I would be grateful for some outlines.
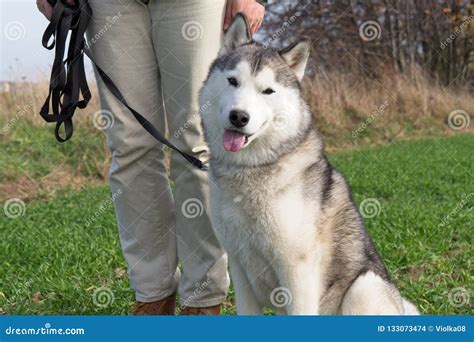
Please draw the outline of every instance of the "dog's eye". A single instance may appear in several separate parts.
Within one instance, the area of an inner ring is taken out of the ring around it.
[[[266,89],[261,93],[268,95],[269,95],[275,92],[272,88],[268,88]]]
[[[230,77],[226,79],[228,80],[228,81],[231,86],[237,87],[238,85],[238,84],[237,80],[233,77]]]

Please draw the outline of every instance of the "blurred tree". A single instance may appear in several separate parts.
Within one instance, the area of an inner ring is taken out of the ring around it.
[[[305,35],[312,41],[313,51],[310,72],[317,70],[325,72],[335,69],[348,73],[376,78],[387,72],[414,73],[414,70],[423,69],[444,85],[473,83],[474,29],[473,3],[468,0],[376,0],[372,1],[350,0],[292,0],[280,1],[272,0],[267,7],[267,16],[262,29],[261,40],[264,45],[278,47]]]

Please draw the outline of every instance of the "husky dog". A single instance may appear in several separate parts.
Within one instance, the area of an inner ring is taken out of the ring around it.
[[[237,15],[225,36],[223,46],[212,66],[200,94],[201,120],[206,140],[210,150],[210,202],[212,221],[217,234],[228,254],[231,278],[235,289],[238,314],[251,315],[261,314],[264,307],[274,308],[279,314],[302,315],[331,314],[384,314],[388,315],[417,314],[417,307],[402,298],[398,290],[391,281],[385,267],[368,235],[344,177],[330,165],[325,157],[321,137],[313,126],[312,115],[301,95],[301,82],[311,46],[304,40],[279,51],[252,42],[245,16]]]

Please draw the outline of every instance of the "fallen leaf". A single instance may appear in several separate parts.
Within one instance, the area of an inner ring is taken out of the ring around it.
[[[42,301],[42,295],[40,291],[36,291],[38,292],[33,293],[32,298],[31,298],[33,302],[33,303],[40,304]]]
[[[124,278],[126,275],[126,270],[123,268],[115,268],[113,272],[115,277],[118,278]]]

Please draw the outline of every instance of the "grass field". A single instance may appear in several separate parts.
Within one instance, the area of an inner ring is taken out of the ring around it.
[[[80,137],[65,146],[54,144],[49,132],[39,127],[17,124],[9,139],[2,141],[0,198],[3,206],[11,198],[22,198],[25,204],[23,216],[11,218],[0,212],[0,314],[126,314],[134,300],[126,274],[126,266],[120,251],[116,226],[108,188],[101,176],[106,165],[103,160],[103,141],[91,133],[79,132]],[[474,179],[472,175],[474,168],[474,134],[460,134],[455,136],[406,141],[375,148],[333,153],[329,156],[334,165],[345,174],[352,187],[356,202],[374,204],[363,208],[368,229],[393,278],[405,296],[416,303],[424,314],[473,314],[469,299],[474,286],[472,237],[474,212]],[[225,314],[235,314],[232,289],[225,305]]]

